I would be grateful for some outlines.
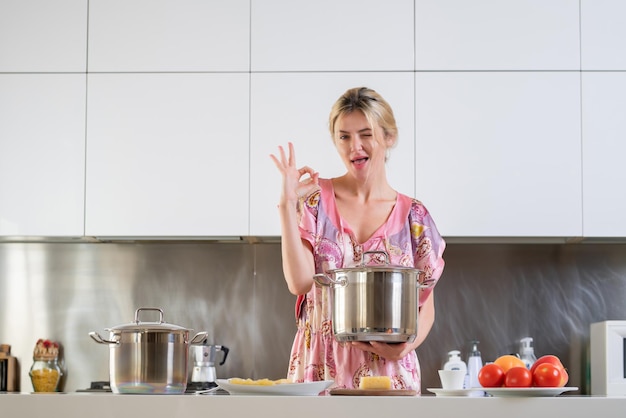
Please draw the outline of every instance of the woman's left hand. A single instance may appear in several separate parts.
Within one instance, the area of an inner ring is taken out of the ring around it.
[[[405,342],[401,343],[395,343],[391,344],[374,341],[365,342],[353,341],[351,346],[362,350],[372,352],[388,360],[399,360],[405,357],[408,353],[414,349],[412,345]]]

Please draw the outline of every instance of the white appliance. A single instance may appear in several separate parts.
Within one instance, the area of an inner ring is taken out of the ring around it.
[[[594,323],[590,325],[591,393],[593,395],[620,396],[626,396],[626,321],[618,320],[613,320]]]

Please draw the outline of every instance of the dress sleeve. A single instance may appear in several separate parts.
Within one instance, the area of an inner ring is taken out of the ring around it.
[[[320,192],[318,191],[306,198],[300,200],[298,207],[298,225],[301,239],[303,239],[309,242],[312,248],[315,248],[317,225],[318,204],[320,196]],[[304,310],[306,295],[298,295],[296,299],[295,308],[295,317],[296,321],[300,318]]]
[[[309,242],[314,249],[316,239],[315,239],[317,228],[317,222],[318,208],[320,196],[320,192],[318,191],[301,200],[298,208],[299,224],[299,229],[301,238]]]
[[[413,244],[414,258],[414,264],[416,268],[424,272],[424,276],[423,280],[432,283],[430,287],[422,290],[420,293],[420,305],[428,298],[443,272],[445,263],[443,257],[443,253],[447,244],[441,236],[429,212],[421,202],[414,200],[411,207],[410,217],[411,227],[411,236]]]

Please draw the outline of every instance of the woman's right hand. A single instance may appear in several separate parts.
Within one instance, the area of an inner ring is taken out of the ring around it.
[[[279,145],[279,157],[272,154],[270,156],[281,173],[283,181],[283,186],[279,205],[292,205],[295,207],[299,199],[309,195],[319,188],[319,173],[307,166],[297,169],[294,147],[290,141],[288,144],[289,152],[287,156],[283,147]],[[309,176],[303,180],[300,179],[307,175]]]
[[[302,295],[307,293],[313,285],[313,277],[315,273],[314,260],[311,245],[301,237],[298,225],[298,215],[297,211],[299,199],[309,195],[319,188],[318,173],[309,167],[296,168],[295,155],[293,144],[290,141],[288,157],[283,147],[279,146],[279,156],[270,155],[276,166],[282,174],[283,184],[279,205],[279,211],[281,222],[281,246],[284,276],[291,294]],[[302,179],[303,175],[308,177]]]

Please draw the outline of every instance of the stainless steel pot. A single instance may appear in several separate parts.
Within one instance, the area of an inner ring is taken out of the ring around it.
[[[110,345],[110,383],[113,393],[137,393],[180,394],[184,393],[187,385],[187,379],[189,348],[190,344],[200,344],[206,341],[207,333],[203,332],[198,333],[189,341],[189,329],[175,325],[167,324],[164,320],[163,310],[159,308],[140,308],[135,311],[135,320],[131,323],[107,329],[110,333],[109,339],[104,339],[96,332],[89,333],[92,339],[100,344]],[[159,315],[159,322],[143,322],[139,320],[140,311],[157,311]]]
[[[433,281],[427,282],[419,280],[423,277],[423,272],[414,268],[390,265],[388,254],[380,251],[364,252],[364,261],[366,254],[380,253],[385,255],[386,265],[367,266],[362,263],[359,267],[329,270],[327,274],[315,274],[314,279],[317,284],[331,288],[332,308],[332,328],[335,338],[339,341],[413,342],[416,336],[419,316],[419,289],[432,286]]]

